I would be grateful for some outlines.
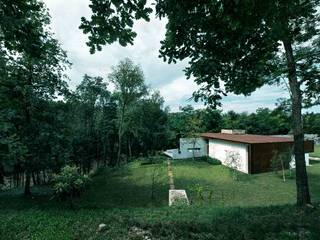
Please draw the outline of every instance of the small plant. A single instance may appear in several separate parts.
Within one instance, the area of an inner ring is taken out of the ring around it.
[[[196,184],[195,187],[195,189],[198,201],[199,200],[204,201],[204,190],[203,186],[202,186],[198,184]]]
[[[199,203],[210,202],[213,200],[214,194],[213,190],[208,190],[203,186],[200,185],[200,184],[196,184],[192,187],[192,191],[194,191],[196,195],[196,198]]]
[[[86,186],[89,181],[89,177],[87,175],[83,175],[79,173],[79,169],[77,167],[66,165],[68,166],[66,166],[62,168],[60,173],[53,176],[53,183],[54,197],[62,201],[70,201],[71,207],[72,205],[73,199],[78,198],[79,198],[81,194],[84,190]]]

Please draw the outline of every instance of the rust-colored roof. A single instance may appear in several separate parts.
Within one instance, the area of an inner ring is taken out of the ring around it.
[[[237,134],[214,133],[203,133],[202,132],[201,137],[211,139],[216,139],[228,141],[243,143],[251,144],[262,143],[276,143],[289,142],[287,143],[293,142],[293,139],[289,137],[279,137],[263,135],[242,134],[237,135]]]

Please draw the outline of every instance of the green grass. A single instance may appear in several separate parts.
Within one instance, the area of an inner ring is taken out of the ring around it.
[[[293,203],[295,196],[293,179],[285,183],[281,183],[281,178],[271,174],[253,175],[255,176],[242,175],[240,182],[234,182],[230,177],[228,170],[222,166],[215,166],[204,162],[182,161],[174,161],[173,166],[176,187],[187,189],[188,194],[196,204],[198,200],[193,185],[198,184],[215,190],[212,201],[185,207],[167,208],[168,188],[168,183],[166,163],[144,165],[134,162],[120,169],[101,169],[94,178],[88,190],[76,204],[74,209],[70,209],[68,204],[62,203],[51,199],[50,191],[47,187],[32,188],[34,195],[30,198],[26,198],[21,195],[21,189],[0,194],[0,240],[21,239],[47,240],[56,239],[144,239],[132,233],[131,228],[138,227],[145,230],[154,239],[255,239],[320,239],[320,207],[318,203],[316,209],[304,212],[287,203]],[[308,169],[310,177],[311,192],[314,200],[319,200],[320,180],[319,182],[320,164],[316,164]],[[151,200],[152,173],[157,173],[154,198]],[[108,226],[105,232],[97,232],[97,228],[100,223],[104,223]],[[225,183],[223,197],[218,194],[222,187]],[[267,201],[274,201],[278,206],[265,207],[272,203]]]
[[[168,193],[167,166],[165,162],[157,164],[142,165],[138,162],[133,162],[122,168],[114,170],[110,169],[103,169],[94,180],[88,191],[84,195],[79,203],[81,206],[98,208],[102,207],[112,208],[117,207],[117,208],[140,207],[153,207],[166,206],[167,204]],[[155,175],[154,188],[154,193],[152,198],[152,175]]]
[[[191,160],[185,161],[177,161],[173,162],[173,170],[176,189],[186,189],[190,199],[193,203],[200,204],[210,204],[224,206],[243,206],[247,207],[258,206],[281,205],[286,204],[294,204],[296,200],[296,189],[294,173],[284,183],[280,171],[278,175],[273,172],[253,175],[240,174],[238,182],[233,179],[228,168],[221,165],[211,165],[202,161],[195,161]],[[316,201],[320,201],[320,163],[312,162],[312,166],[308,167],[309,178],[312,198]],[[200,190],[202,197],[199,196],[199,188],[203,188]]]
[[[168,189],[167,166],[166,162],[156,164],[142,165],[138,162],[133,162],[121,168],[115,169],[108,168],[99,170],[86,191],[79,200],[74,201],[75,208],[99,209],[100,208],[125,208],[148,207],[154,207],[167,206],[168,202]],[[30,206],[35,206],[43,208],[60,206],[69,207],[68,203],[58,203],[49,195],[50,191],[45,187],[33,189],[33,198],[28,199],[22,197],[22,189],[18,189],[0,194],[0,204],[6,204],[10,207],[15,208],[22,208]],[[152,176],[156,175],[154,185],[152,198]]]
[[[320,158],[320,145],[315,145],[315,148],[313,153],[310,153],[311,158],[312,157],[316,157]]]

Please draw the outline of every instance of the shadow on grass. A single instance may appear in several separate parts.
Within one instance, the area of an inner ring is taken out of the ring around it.
[[[117,208],[157,207],[166,206],[168,195],[167,173],[165,168],[161,169],[159,177],[152,186],[152,169],[156,166],[152,165],[152,167],[146,166],[142,166],[133,170],[129,167],[125,167],[118,169],[104,169],[94,176],[92,181],[88,188],[81,197],[73,202],[75,209],[82,209]],[[59,202],[52,198],[52,194],[48,187],[36,187],[31,189],[33,194],[30,198],[23,196],[23,189],[16,189],[2,193],[0,193],[0,209],[13,209],[18,210],[34,208],[39,209],[51,209],[70,208],[69,202]],[[153,199],[152,196],[152,187],[153,189]]]

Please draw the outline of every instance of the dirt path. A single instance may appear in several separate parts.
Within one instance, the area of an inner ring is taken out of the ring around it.
[[[167,159],[168,169],[169,185],[169,189],[172,190],[174,190],[175,189],[174,182],[172,167],[171,163],[171,159],[169,158]]]

